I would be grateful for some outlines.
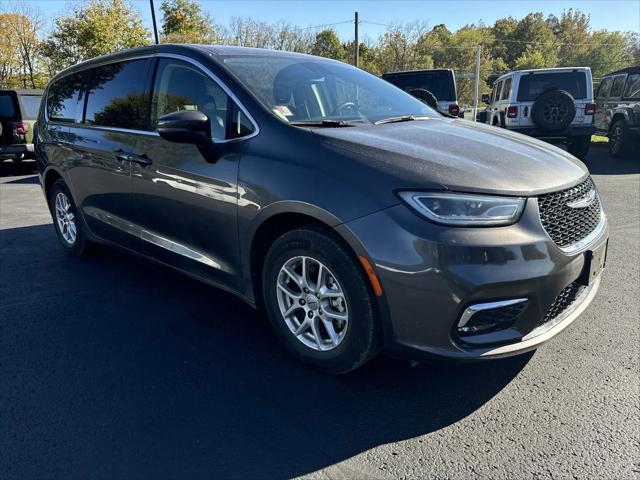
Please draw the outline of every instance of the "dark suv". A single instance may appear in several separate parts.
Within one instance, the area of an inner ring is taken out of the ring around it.
[[[8,159],[18,162],[26,158],[33,158],[34,154],[33,141],[33,126],[37,116],[43,92],[42,90],[0,90],[0,161]]]
[[[584,165],[566,152],[535,139],[496,128],[441,115],[412,96],[381,79],[344,63],[312,56],[256,49],[165,44],[121,52],[76,65],[53,78],[46,90],[46,103],[36,124],[37,166],[61,245],[71,254],[80,255],[95,241],[116,245],[236,294],[253,306],[264,308],[280,340],[298,359],[329,372],[345,372],[360,366],[383,349],[415,357],[436,355],[460,360],[497,358],[532,350],[570,325],[595,297],[606,255],[608,227],[597,191]]]
[[[424,70],[419,70],[392,72],[383,74],[382,78],[396,86],[404,90],[440,112],[455,116],[459,116],[460,110],[457,100],[457,95],[454,71],[451,69],[426,69]]]
[[[609,137],[609,149],[612,156],[617,157],[631,156],[635,154],[636,158],[640,158],[640,66],[631,67],[608,74],[602,80],[597,90],[596,97],[595,125],[598,132]]]

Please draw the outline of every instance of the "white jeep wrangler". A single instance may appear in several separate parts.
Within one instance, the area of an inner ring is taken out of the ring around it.
[[[569,152],[580,159],[584,159],[588,152],[591,140],[591,135],[595,133],[594,118],[595,108],[591,70],[587,67],[558,68],[512,71],[499,77],[494,83],[491,95],[483,95],[483,101],[488,104],[486,111],[478,115],[479,120],[489,124],[546,140],[553,143],[565,143]]]

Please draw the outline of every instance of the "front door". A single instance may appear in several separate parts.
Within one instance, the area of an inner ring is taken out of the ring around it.
[[[151,122],[153,130],[159,117],[180,110],[196,110],[204,112],[210,118],[212,139],[218,142],[214,159],[193,145],[168,142],[157,135],[144,138],[145,145],[135,154],[144,156],[147,162],[132,163],[132,180],[136,212],[136,223],[141,227],[147,255],[190,272],[199,277],[233,288],[238,286],[240,269],[237,224],[237,210],[238,192],[237,183],[240,155],[244,146],[239,137],[247,134],[247,129],[241,131],[242,135],[234,134],[228,121],[238,109],[223,88],[207,74],[189,62],[170,58],[159,58],[157,62],[153,91]]]

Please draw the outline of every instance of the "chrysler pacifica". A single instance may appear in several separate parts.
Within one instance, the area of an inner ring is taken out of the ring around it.
[[[37,123],[35,145],[41,182],[62,248],[81,256],[94,241],[119,246],[240,296],[251,305],[264,309],[280,340],[293,355],[316,368],[339,374],[357,368],[382,350],[415,358],[436,356],[459,360],[497,358],[532,350],[570,325],[590,303],[598,288],[606,254],[608,227],[597,190],[584,165],[566,152],[535,139],[440,114],[390,83],[344,63],[300,54],[227,47],[162,45],[125,51],[84,62],[58,74],[47,87]]]

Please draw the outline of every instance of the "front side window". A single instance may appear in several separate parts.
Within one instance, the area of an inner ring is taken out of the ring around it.
[[[146,91],[146,78],[149,61],[145,59],[106,65],[94,68],[91,73],[91,84],[87,99],[86,116],[86,124],[138,130],[148,130],[148,111],[149,99]]]
[[[500,99],[503,100],[508,100],[509,98],[511,87],[512,81],[512,77],[508,77],[504,82]]]
[[[153,127],[157,126],[157,119],[166,114],[182,110],[196,110],[205,113],[209,118],[211,125],[211,135],[213,140],[221,140],[226,138],[227,111],[230,101],[225,91],[214,81],[194,66],[186,62],[170,59],[160,59],[158,65],[154,86],[152,120]],[[234,118],[236,139],[244,131],[242,125],[246,122],[246,128],[252,128],[239,112]]]
[[[603,80],[598,89],[597,97],[598,99],[605,98],[608,96],[610,87],[611,87],[612,79],[613,78],[609,77]]]
[[[612,98],[617,98],[621,96],[624,83],[626,77],[624,76],[618,76],[616,77],[615,77],[612,84],[611,91],[609,97]]]
[[[640,99],[640,74],[633,74],[628,76],[624,93],[624,98],[635,99]]]
[[[390,117],[403,116],[420,116],[439,117],[438,113],[417,99],[380,78],[343,63],[310,57],[278,55],[230,55],[220,57],[224,66],[273,114],[285,122],[349,121],[367,124]]]
[[[584,71],[563,71],[559,72],[539,73],[524,74],[520,78],[517,101],[535,101],[539,96],[548,91],[561,90],[567,91],[576,99],[587,99],[587,86],[586,75]]]
[[[48,91],[47,100],[47,114],[50,120],[65,122],[71,122],[80,121],[82,117],[83,102],[86,88],[85,73],[81,72],[66,76],[58,80],[51,85]]]

